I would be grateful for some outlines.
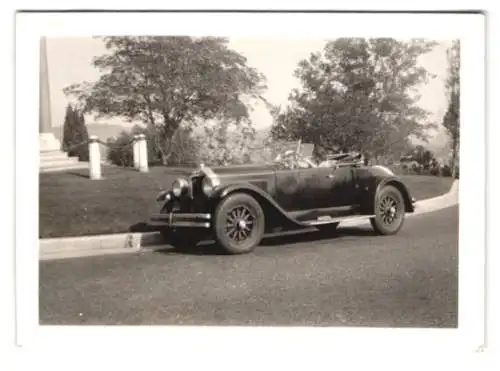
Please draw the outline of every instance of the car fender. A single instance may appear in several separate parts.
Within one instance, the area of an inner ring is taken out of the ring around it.
[[[214,191],[210,198],[212,202],[212,210],[214,211],[219,203],[230,195],[239,192],[248,194],[255,198],[260,204],[266,214],[274,213],[274,215],[278,214],[278,216],[282,217],[289,222],[298,227],[303,227],[303,224],[293,218],[266,192],[260,188],[252,184],[232,184],[230,185],[222,186]]]
[[[401,193],[403,197],[405,205],[405,211],[409,213],[414,212],[413,200],[407,187],[400,178],[394,176],[390,177],[386,177],[379,180],[377,185],[370,197],[370,205],[368,205],[369,212],[372,213],[374,212],[374,206],[376,198],[380,192],[383,187],[388,186],[393,186],[398,189]]]

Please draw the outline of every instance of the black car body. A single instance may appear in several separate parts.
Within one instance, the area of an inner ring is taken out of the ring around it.
[[[310,229],[335,228],[340,222],[354,218],[369,218],[375,230],[382,234],[394,234],[402,227],[405,214],[413,212],[415,202],[402,180],[383,166],[365,166],[358,161],[351,161],[352,157],[324,166],[276,163],[261,165],[250,165],[219,167],[201,167],[175,181],[171,190],[162,192],[157,200],[165,203],[159,213],[151,216],[151,224],[158,226],[169,239],[178,243],[194,242],[211,234],[230,253],[250,252],[266,236]]]

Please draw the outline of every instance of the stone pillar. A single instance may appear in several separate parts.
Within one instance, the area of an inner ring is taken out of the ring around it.
[[[134,168],[137,170],[139,170],[140,164],[139,153],[139,144],[140,144],[138,135],[134,135],[133,140],[133,160]]]
[[[61,147],[60,142],[57,140],[52,131],[50,103],[50,94],[48,74],[48,66],[46,46],[46,38],[42,37],[40,41],[40,77],[39,81],[40,85],[39,94],[39,142],[40,152],[56,151],[60,151]]]
[[[139,171],[144,172],[148,172],[147,143],[146,138],[144,134],[140,134],[138,135],[139,139],[138,141],[139,161]]]
[[[101,179],[101,163],[99,146],[99,142],[97,136],[91,136],[89,139],[89,169],[90,179]]]

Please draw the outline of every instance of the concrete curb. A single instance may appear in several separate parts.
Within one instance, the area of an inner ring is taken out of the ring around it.
[[[62,238],[40,239],[39,260],[47,260],[96,255],[108,254],[129,253],[138,252],[144,247],[157,245],[161,243],[161,235],[157,232],[149,232],[145,233],[130,233],[103,235]]]
[[[51,260],[80,257],[102,255],[115,254],[136,253],[140,251],[150,251],[167,246],[163,242],[159,232],[148,232],[144,233],[130,233],[103,235],[62,238],[39,239],[39,260]],[[416,211],[411,214],[407,214],[407,218],[443,209],[458,204],[458,181],[455,180],[449,192],[444,195],[424,200],[418,201]],[[353,227],[366,225],[370,223],[366,219],[362,219],[341,223],[341,227]]]
[[[458,192],[458,182],[459,181],[455,180],[451,187],[449,192],[443,195],[432,198],[419,201],[416,204],[416,208],[414,213],[408,214],[407,213],[406,218],[412,218],[412,217],[440,210],[453,206],[459,203]],[[356,220],[349,222],[341,223],[340,226],[343,227],[355,227],[368,225],[370,224],[369,220],[363,219],[365,220]]]

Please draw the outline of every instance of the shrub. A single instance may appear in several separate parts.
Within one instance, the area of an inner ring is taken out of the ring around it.
[[[419,165],[419,164],[415,162],[411,164],[411,171],[416,174],[420,174],[421,172],[421,165]]]
[[[198,162],[199,152],[199,147],[200,145],[199,140],[192,135],[190,131],[186,130],[179,130],[176,135],[172,143],[171,154],[167,161],[167,165],[173,166],[186,165],[196,164]],[[161,161],[161,154],[159,158]]]
[[[430,168],[429,173],[432,175],[436,176],[440,175],[440,171],[439,167],[435,166],[434,166]]]
[[[198,137],[199,149],[199,160],[210,166],[219,166],[247,164],[253,161],[252,154],[250,149],[255,139],[255,133],[253,128],[244,126],[236,128],[236,130],[230,131],[226,123],[221,123],[212,127],[206,127],[204,135]]]
[[[78,157],[79,161],[89,161],[89,150],[87,142],[89,138],[88,133],[83,114],[76,109],[74,109],[71,105],[67,105],[63,129],[63,133],[62,150],[69,153],[67,154],[71,157]]]
[[[132,143],[134,135],[143,134],[146,136],[148,155],[148,165],[153,166],[163,164],[161,152],[155,148],[155,142],[154,133],[146,128],[136,126],[129,132],[122,131],[116,139],[108,139],[107,144],[109,148],[108,153],[108,160],[115,165],[126,167],[133,167],[133,148]],[[172,143],[171,153],[165,165],[183,165],[196,163],[197,159],[197,143],[188,131],[179,131]]]
[[[448,165],[444,165],[441,169],[441,175],[445,177],[451,177],[452,175],[452,170],[450,166]]]
[[[129,167],[133,166],[133,149],[131,143],[133,136],[132,134],[124,131],[115,139],[109,138],[107,141],[108,151],[107,153],[108,161],[116,165],[125,167]]]

